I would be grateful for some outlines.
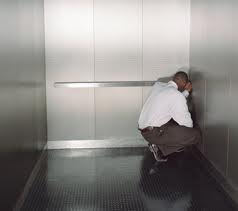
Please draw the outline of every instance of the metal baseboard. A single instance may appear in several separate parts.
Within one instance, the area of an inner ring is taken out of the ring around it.
[[[52,141],[48,141],[47,145],[47,149],[49,150],[56,149],[81,149],[100,148],[118,148],[137,147],[146,147],[147,145],[146,141],[144,139],[140,138],[132,138],[130,139],[118,139],[98,140],[66,140]]]
[[[238,210],[238,191],[232,183],[233,182],[228,181],[214,166],[197,148],[193,148],[193,153],[195,157],[200,163],[201,165],[215,181],[217,184],[217,185],[227,198],[228,200],[232,205],[232,206]]]
[[[40,167],[44,159],[45,159],[47,147],[47,143],[44,147],[42,152],[31,173],[21,194],[18,199],[14,208],[13,207],[13,211],[20,211],[21,207],[23,206],[24,202],[25,201],[31,187],[32,186],[35,179],[40,169]]]

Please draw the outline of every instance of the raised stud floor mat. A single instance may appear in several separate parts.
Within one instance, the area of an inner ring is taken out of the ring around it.
[[[210,176],[202,169],[197,161],[190,154],[183,152],[172,155],[166,163],[157,163],[154,159],[152,154],[148,149],[142,148],[126,148],[122,149],[100,149],[90,150],[86,149],[68,150],[58,150],[48,151],[46,157],[23,205],[21,211],[235,211],[235,210]]]

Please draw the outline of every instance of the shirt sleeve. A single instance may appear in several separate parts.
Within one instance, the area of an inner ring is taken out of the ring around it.
[[[185,97],[186,99],[189,95],[189,92],[186,90],[185,89],[182,93]]]
[[[186,98],[182,95],[177,95],[174,99],[176,100],[173,103],[171,111],[171,116],[179,125],[188,127],[192,128],[193,126],[193,122],[191,118],[191,115],[188,109]]]

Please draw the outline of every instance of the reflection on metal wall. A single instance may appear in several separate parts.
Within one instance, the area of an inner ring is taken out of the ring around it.
[[[155,81],[159,77],[169,76],[181,66],[187,66],[189,58],[189,0],[182,1],[172,0],[163,1],[153,0],[124,0],[120,1],[94,0],[45,0],[46,51],[47,85],[48,131],[49,141],[66,140],[113,139],[140,138],[137,128],[137,123],[142,105],[148,93],[149,88],[135,88],[131,87],[123,88],[92,88],[80,89],[54,88],[54,82],[130,81]]]
[[[237,105],[237,93],[238,89],[237,84],[238,73],[236,68],[237,66],[237,27],[235,22],[237,14],[237,2],[232,0],[225,1],[217,0],[211,2],[204,0],[193,0],[191,3],[191,49],[190,64],[192,68],[192,76],[195,80],[195,98],[198,106],[199,120],[203,127],[204,135],[203,152],[217,168],[220,172],[234,183],[238,184],[237,158],[238,148],[237,139],[238,135],[237,124],[238,126]]]
[[[61,89],[55,89],[53,85],[56,81],[94,81],[94,50],[93,7],[93,0],[45,0],[45,28],[46,50],[46,63],[47,85],[47,104],[48,126],[48,140],[64,140],[87,139],[94,139],[95,128],[94,123],[95,119],[94,108],[94,89],[79,90]]]
[[[14,204],[31,172],[39,153],[43,148],[46,143],[46,121],[45,76],[44,33],[43,0],[10,0],[0,0],[0,64],[0,125],[0,164],[1,168],[0,195],[4,195],[5,199],[0,201],[0,210],[11,210],[13,204]]]

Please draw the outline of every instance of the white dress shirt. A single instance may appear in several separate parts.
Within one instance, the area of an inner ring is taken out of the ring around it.
[[[189,93],[186,89],[183,93],[180,92],[176,83],[172,81],[170,81],[167,83],[156,82],[152,89],[152,90],[148,98],[143,107],[139,120],[139,129],[143,129],[149,126],[159,127],[165,124],[172,118],[176,121],[179,125],[189,127],[193,127],[193,122],[191,118],[191,115],[188,109],[186,97],[188,97]]]

